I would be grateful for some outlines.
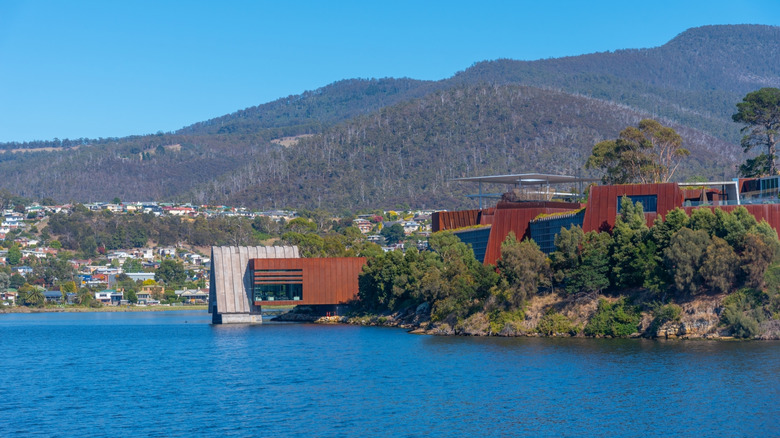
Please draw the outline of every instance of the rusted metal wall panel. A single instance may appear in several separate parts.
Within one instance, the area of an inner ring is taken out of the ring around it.
[[[495,264],[500,257],[500,250],[501,244],[510,232],[514,232],[518,240],[530,237],[529,228],[529,223],[539,215],[559,212],[572,211],[579,208],[579,204],[548,202],[524,202],[522,203],[499,203],[496,209],[485,254],[484,264]]]
[[[252,270],[283,269],[301,269],[303,281],[303,295],[301,301],[289,301],[257,302],[258,305],[268,304],[285,305],[329,305],[345,303],[356,298],[358,291],[358,277],[366,263],[366,258],[358,257],[350,257],[346,258],[303,258],[281,259],[255,259],[251,261]]]
[[[449,211],[435,212],[432,216],[432,231],[436,232],[439,231],[455,229],[479,224],[480,210],[464,210],[460,211]]]

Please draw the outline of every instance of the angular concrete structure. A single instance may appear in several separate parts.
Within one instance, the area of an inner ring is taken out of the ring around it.
[[[297,246],[259,246],[255,247],[235,246],[212,247],[211,256],[209,299],[209,311],[212,315],[212,322],[216,324],[239,323],[262,323],[261,307],[254,304],[252,296],[253,282],[251,276],[250,260],[255,259],[282,258],[300,258]]]

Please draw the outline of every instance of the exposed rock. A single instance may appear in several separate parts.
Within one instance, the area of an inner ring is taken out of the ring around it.
[[[768,320],[761,323],[760,322],[759,329],[760,334],[757,339],[768,340],[780,340],[780,320],[772,319],[774,320]]]
[[[479,312],[472,315],[464,321],[458,328],[459,335],[460,334],[471,336],[487,336],[490,332],[490,324],[488,316],[484,312]]]
[[[313,322],[317,321],[318,317],[317,315],[306,313],[302,313],[288,312],[279,315],[271,319],[272,321],[293,322]]]

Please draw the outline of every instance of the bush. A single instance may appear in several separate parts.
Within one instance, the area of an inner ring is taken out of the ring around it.
[[[666,305],[658,306],[653,310],[654,318],[648,330],[650,333],[655,334],[660,327],[664,324],[671,321],[678,322],[681,320],[682,309],[679,305],[673,304],[668,304]]]
[[[721,320],[727,327],[734,337],[743,338],[753,338],[759,333],[759,325],[758,321],[741,310],[735,305],[731,304],[725,308],[721,315]]]
[[[570,320],[565,316],[559,313],[552,311],[548,311],[546,315],[539,321],[536,330],[540,333],[548,336],[556,334],[568,333],[573,335],[574,328]]]
[[[525,320],[525,314],[523,309],[515,309],[517,310],[509,311],[495,310],[489,313],[490,334],[500,334],[508,324],[519,325],[519,323]]]
[[[766,295],[757,289],[745,288],[728,296],[722,302],[724,309],[721,315],[721,323],[726,326],[729,331],[734,337],[743,338],[752,338],[758,335],[759,331],[759,311],[755,309],[760,309]]]
[[[586,335],[591,336],[603,335],[601,336],[627,337],[636,332],[640,319],[638,308],[627,303],[624,297],[611,304],[606,299],[600,299],[597,310],[584,329]]]

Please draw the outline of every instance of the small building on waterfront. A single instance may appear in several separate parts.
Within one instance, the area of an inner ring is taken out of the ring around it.
[[[262,323],[262,306],[309,306],[317,309],[338,312],[339,307],[356,298],[358,290],[358,276],[366,262],[366,258],[300,258],[298,248],[294,246],[282,247],[212,247],[209,295],[209,309],[214,324],[235,323]]]

